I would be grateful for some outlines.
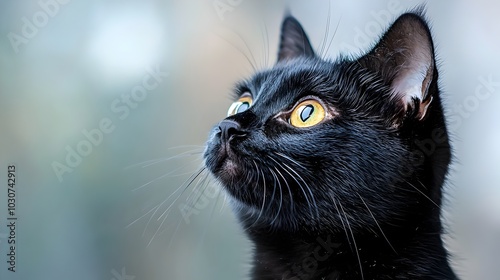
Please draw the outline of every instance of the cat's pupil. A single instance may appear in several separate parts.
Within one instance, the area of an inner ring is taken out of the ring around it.
[[[310,118],[314,111],[314,106],[312,105],[306,105],[302,110],[300,114],[300,117],[303,122],[305,122]]]
[[[248,102],[242,102],[240,106],[238,108],[236,113],[240,113],[245,111],[250,107],[250,103]]]

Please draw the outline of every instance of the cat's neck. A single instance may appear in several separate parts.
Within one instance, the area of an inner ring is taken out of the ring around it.
[[[249,230],[248,234],[256,245],[254,263],[254,279],[264,280],[277,279],[326,280],[375,279],[456,279],[447,262],[447,254],[443,246],[441,238],[441,226],[437,215],[433,220],[427,220],[411,228],[392,230],[386,228],[384,234],[371,232],[353,234],[347,228],[345,232],[331,233],[303,234],[300,238],[296,233],[288,234],[281,232],[272,232],[264,230]],[[418,278],[413,275],[423,275]]]

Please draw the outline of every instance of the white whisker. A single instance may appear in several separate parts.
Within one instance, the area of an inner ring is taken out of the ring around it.
[[[412,187],[426,198],[433,204],[440,209],[440,206],[424,193],[412,184],[410,182],[406,181],[406,183]],[[423,187],[425,187],[420,181],[419,182]]]
[[[353,241],[354,247],[357,257],[360,269],[361,276],[362,280],[364,280],[364,276],[363,272],[362,265],[359,253],[355,239],[351,226],[350,226],[348,218],[339,200],[339,205],[341,209],[346,220],[347,225],[351,235]]]
[[[160,206],[158,205],[154,207],[150,210],[141,216],[130,223],[124,228],[128,228],[134,224],[142,218],[149,214],[150,213],[158,207]]]
[[[156,164],[163,162],[169,161],[175,159],[184,158],[186,157],[198,155],[202,153],[204,151],[190,150],[192,151],[188,151],[169,157],[161,158],[148,160],[134,164],[128,166],[124,168],[125,170],[140,166],[142,168],[143,168]]]
[[[199,169],[199,171],[190,176],[187,180],[158,205],[158,207],[151,216],[148,221],[143,232],[142,236],[144,236],[147,229],[151,221],[158,211],[162,205],[168,201],[171,197],[181,189],[183,189],[182,191],[177,197],[171,204],[172,205],[180,198],[185,191],[198,176],[204,171],[205,171],[205,167]],[[169,208],[171,207],[170,205]]]
[[[358,192],[356,192],[372,217],[379,229],[381,233],[393,251],[397,254],[396,250],[394,248],[390,242],[389,241],[387,237],[379,224],[376,219],[372,212],[365,201],[362,197]]]

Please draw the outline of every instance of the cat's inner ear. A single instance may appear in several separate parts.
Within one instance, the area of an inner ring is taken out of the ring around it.
[[[310,57],[315,56],[313,49],[305,32],[299,22],[295,18],[291,16],[287,16],[284,20],[282,24],[281,31],[281,35],[278,56],[278,61],[281,61],[296,58],[301,56]]]
[[[381,74],[383,78],[390,86],[395,97],[407,111],[410,106],[414,109],[418,109],[417,119],[421,120],[426,116],[428,107],[431,103],[433,98],[429,90],[430,85],[433,80],[436,73],[433,45],[432,39],[427,24],[418,16],[414,14],[405,14],[399,17],[370,52],[359,60],[361,64]],[[414,100],[417,100],[418,108],[414,108],[415,104]]]

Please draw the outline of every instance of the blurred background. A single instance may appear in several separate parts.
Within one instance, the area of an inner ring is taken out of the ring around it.
[[[254,70],[272,66],[276,60],[280,22],[287,7],[303,24],[313,45],[328,57],[335,58],[341,53],[356,55],[366,51],[396,16],[426,1],[329,1],[181,0],[117,1],[40,0],[36,1],[1,1],[0,6],[0,279],[144,280],[165,279],[174,280],[247,279],[251,248],[218,187],[204,172],[195,177],[202,165],[201,152],[210,128],[226,115],[233,83],[251,74]],[[487,0],[461,1],[429,1],[426,6],[439,56],[440,84],[444,93],[455,157],[446,190],[445,218],[451,234],[445,236],[456,270],[466,279],[498,279],[500,250],[500,71],[500,34],[499,5]],[[8,272],[7,183],[7,165],[16,165],[16,273]]]

